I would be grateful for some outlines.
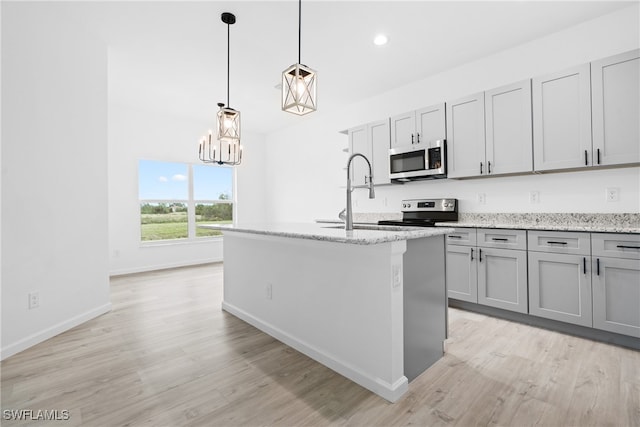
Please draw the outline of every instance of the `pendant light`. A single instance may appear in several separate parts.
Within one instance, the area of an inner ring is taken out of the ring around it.
[[[282,74],[282,110],[299,115],[304,115],[311,112],[316,111],[317,105],[316,91],[317,77],[316,72],[310,68],[302,64],[300,58],[301,46],[301,0],[299,0],[299,26],[298,37],[299,41],[298,52],[298,63],[287,68]]]
[[[240,112],[234,109],[229,106],[229,85],[230,63],[229,59],[230,43],[230,26],[236,22],[236,17],[232,13],[224,12],[221,16],[221,21],[227,25],[227,101],[226,108],[224,103],[218,103],[219,110],[217,114],[217,135],[215,139],[210,129],[207,136],[202,137],[199,146],[199,159],[206,163],[216,163],[220,165],[239,165],[242,160],[242,147],[240,144]]]

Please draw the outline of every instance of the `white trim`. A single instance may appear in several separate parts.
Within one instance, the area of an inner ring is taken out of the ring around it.
[[[382,397],[392,403],[396,402],[408,389],[408,381],[406,376],[402,376],[394,384],[390,384],[380,378],[372,376],[360,370],[309,344],[304,341],[285,332],[231,304],[223,302],[222,309],[237,317],[291,347],[297,350],[333,370]]]
[[[4,360],[7,358],[55,336],[99,316],[112,310],[112,304],[108,303],[81,314],[73,317],[41,331],[26,337],[4,347],[0,351],[0,360]]]
[[[110,271],[109,274],[110,277],[144,272],[168,269],[182,267],[204,264],[216,263],[223,262],[223,258],[210,258],[208,259],[203,259],[191,260],[187,262],[166,263],[154,265],[141,266],[132,268],[128,268]]]

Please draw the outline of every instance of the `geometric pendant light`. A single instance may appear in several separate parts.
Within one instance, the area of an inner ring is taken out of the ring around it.
[[[315,71],[305,65],[301,64],[300,55],[301,50],[300,46],[301,34],[301,0],[299,0],[299,27],[298,36],[299,40],[298,55],[298,63],[292,65],[282,72],[282,110],[299,115],[304,115],[317,110],[317,98],[316,93],[317,79],[317,75]]]
[[[236,22],[236,17],[231,13],[225,12],[221,14],[221,19],[227,26],[227,106],[223,103],[218,103],[219,110],[216,119],[216,130],[217,134],[214,140],[211,129],[207,136],[203,137],[199,145],[199,159],[206,163],[213,163],[231,165],[239,165],[242,160],[242,147],[240,144],[240,112],[234,109],[229,106],[229,77],[230,63],[229,59],[230,41],[230,26]]]

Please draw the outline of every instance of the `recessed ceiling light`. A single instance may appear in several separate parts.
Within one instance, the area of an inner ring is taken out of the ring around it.
[[[386,35],[382,34],[377,34],[379,35],[376,35],[373,41],[375,45],[381,46],[386,44],[388,42],[388,38]]]

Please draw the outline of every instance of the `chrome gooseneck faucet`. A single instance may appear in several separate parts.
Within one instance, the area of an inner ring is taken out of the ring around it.
[[[346,213],[345,230],[353,230],[352,202],[351,194],[353,190],[351,186],[351,182],[350,169],[352,160],[356,157],[361,157],[367,162],[369,169],[369,198],[371,199],[375,198],[373,179],[372,167],[370,162],[367,157],[360,153],[353,153],[349,158],[347,164],[347,177],[346,200]]]

